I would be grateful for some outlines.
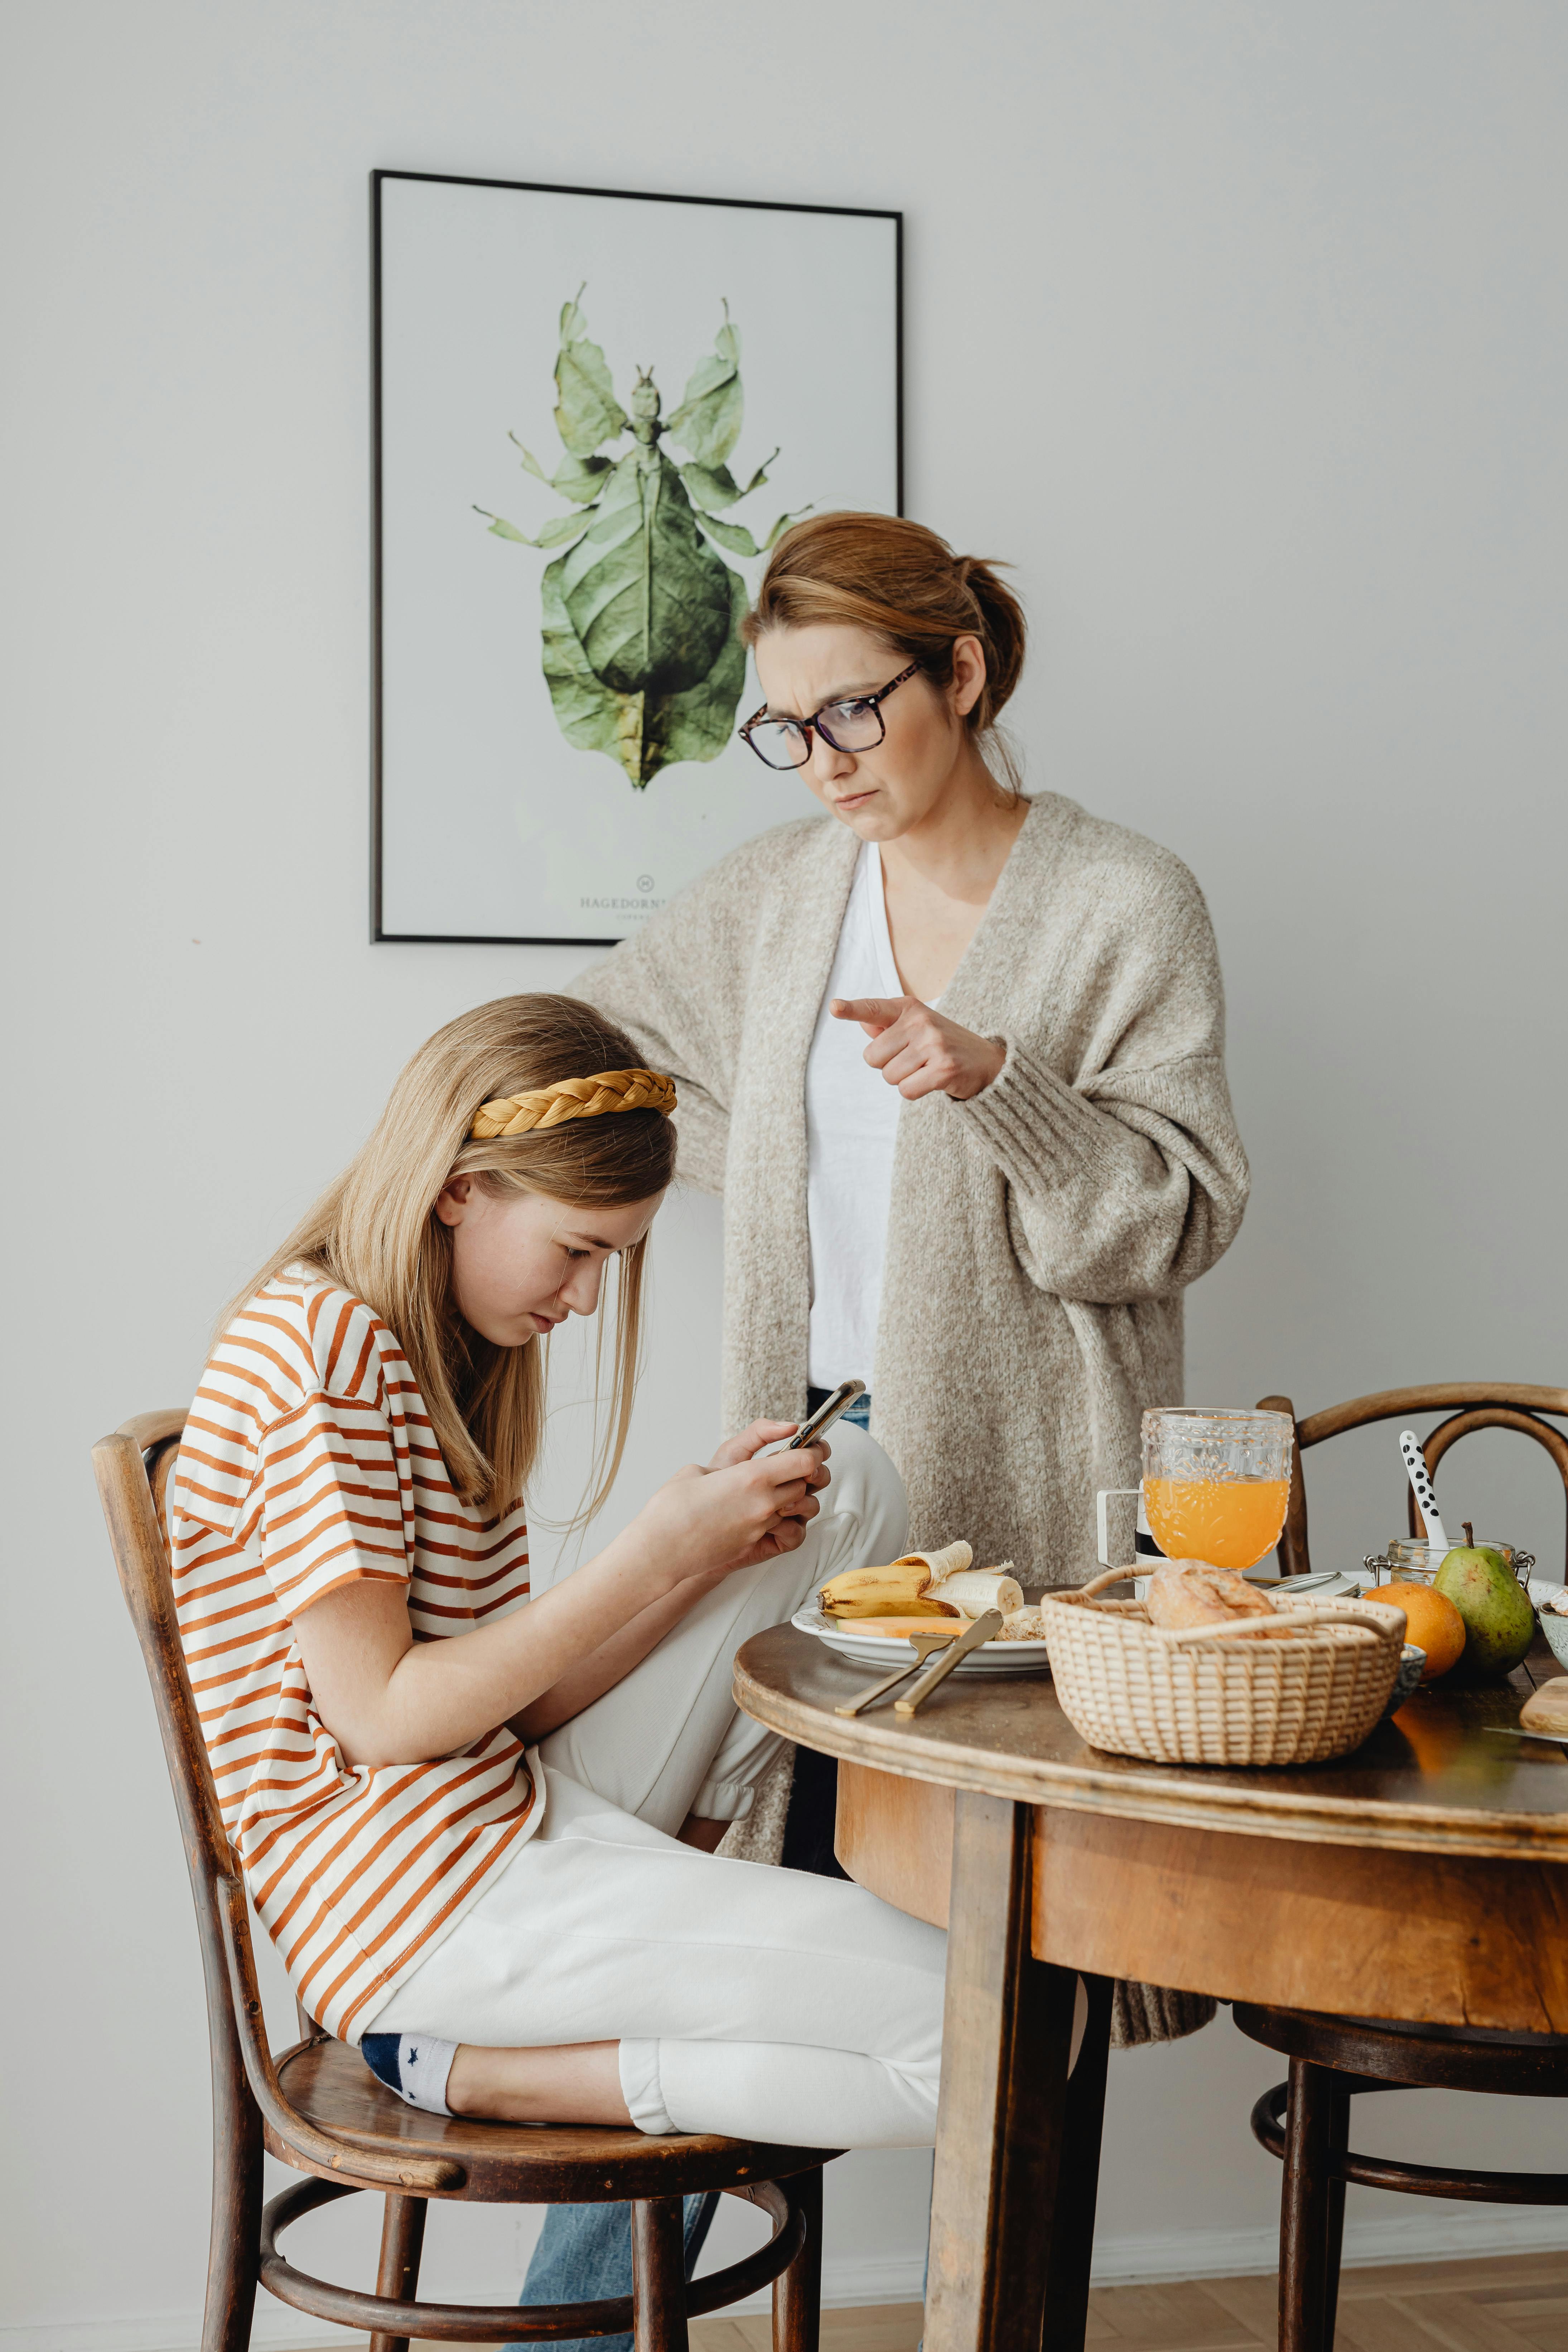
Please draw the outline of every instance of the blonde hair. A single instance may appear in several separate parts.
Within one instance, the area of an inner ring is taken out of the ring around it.
[[[782,536],[771,555],[753,609],[743,618],[740,635],[750,649],[768,629],[834,623],[858,626],[875,635],[942,688],[952,681],[954,645],[963,635],[978,638],[985,656],[986,677],[981,694],[964,719],[1001,790],[1014,800],[1021,793],[1022,781],[1015,754],[997,730],[998,718],[1022,675],[1027,627],[1021,604],[989,560],[959,555],[933,530],[910,520],[869,512],[837,511],[803,520]]]
[[[629,1038],[583,1003],[559,995],[524,994],[494,1001],[458,1016],[423,1045],[401,1072],[376,1127],[349,1168],[327,1189],[225,1314],[225,1325],[268,1280],[301,1262],[365,1302],[394,1333],[408,1360],[455,1489],[466,1502],[499,1514],[521,1497],[543,1436],[545,1369],[538,1344],[500,1348],[464,1323],[452,1295],[450,1232],[434,1213],[437,1198],[453,1176],[471,1175],[490,1193],[542,1195],[575,1208],[621,1206],[661,1193],[674,1176],[675,1137],[671,1120],[653,1108],[579,1119],[515,1136],[469,1139],[479,1105],[639,1060]],[[592,1518],[614,1482],[626,1442],[640,1351],[645,1239],[622,1253],[616,1287],[612,1395],[580,1519]],[[606,1318],[601,1310],[595,1355],[596,1393]]]

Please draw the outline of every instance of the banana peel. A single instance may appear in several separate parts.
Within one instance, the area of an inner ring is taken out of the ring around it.
[[[956,1606],[931,1598],[930,1589],[933,1581],[930,1557],[913,1553],[888,1565],[846,1570],[820,1588],[818,1599],[825,1613],[838,1618],[895,1617],[960,1618],[963,1613]]]

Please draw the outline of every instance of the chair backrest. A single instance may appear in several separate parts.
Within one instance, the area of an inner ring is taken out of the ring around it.
[[[242,1871],[227,1838],[179,1634],[167,1539],[164,1496],[186,1418],[183,1410],[140,1414],[93,1447],[94,1469],[121,1589],[139,1639],[153,1694],[191,1878],[205,1980],[216,2131],[242,2138],[257,2136],[264,2117],[277,2153],[294,2152],[313,2168],[324,2166],[377,2188],[443,2189],[462,2179],[462,2168],[448,2162],[376,2155],[322,2133],[294,2111],[282,2091],[265,2032]]]
[[[1422,1442],[1428,1472],[1434,1478],[1440,1460],[1458,1439],[1484,1427],[1506,1428],[1531,1437],[1549,1453],[1562,1476],[1568,1506],[1568,1436],[1543,1415],[1568,1417],[1568,1390],[1525,1384],[1476,1381],[1410,1387],[1369,1394],[1298,1420],[1290,1399],[1277,1395],[1259,1400],[1258,1409],[1288,1412],[1296,1427],[1297,1444],[1286,1521],[1278,1549],[1284,1574],[1306,1573],[1310,1566],[1302,1454],[1307,1449],[1356,1427],[1444,1411],[1448,1416]],[[1413,1492],[1405,1480],[1410,1532],[1419,1538],[1426,1531]]]

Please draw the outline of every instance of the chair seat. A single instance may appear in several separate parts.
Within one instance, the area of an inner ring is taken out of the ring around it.
[[[340,2140],[368,2150],[447,2158],[462,2165],[466,2179],[445,2194],[468,2200],[534,2203],[620,2201],[745,2188],[814,2169],[830,2159],[835,2151],[777,2147],[710,2134],[650,2136],[630,2127],[518,2125],[429,2114],[408,2105],[377,2080],[356,2051],[333,2040],[301,2045],[279,2062],[283,2095],[304,2119]],[[344,2176],[304,2160],[267,2127],[268,2151],[293,2168],[341,2179]]]
[[[1442,2087],[1529,2095],[1568,2095],[1568,2036],[1331,2015],[1237,2001],[1232,2006],[1236,2025],[1248,2038],[1285,2054],[1334,2071],[1394,2085]]]

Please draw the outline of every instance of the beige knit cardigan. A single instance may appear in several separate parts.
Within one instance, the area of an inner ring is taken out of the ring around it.
[[[1240,1223],[1248,1177],[1223,1070],[1223,996],[1213,932],[1198,886],[1174,856],[1052,793],[1036,797],[985,914],[941,1002],[942,1014],[1007,1046],[1004,1070],[970,1102],[936,1095],[901,1108],[871,1393],[873,1431],[901,1470],[910,1495],[910,1542],[922,1549],[964,1537],[983,1562],[1011,1559],[1026,1588],[1079,1582],[1095,1570],[1094,1491],[1137,1484],[1141,1410],[1182,1397],[1182,1292],[1220,1257]],[[648,1064],[676,1076],[680,1176],[724,1197],[724,1425],[805,1409],[809,1289],[805,1070],[860,845],[835,818],[786,824],[724,858],[572,987],[627,1031]]]
[[[900,1110],[874,1370],[871,1427],[906,1479],[912,1544],[925,1549],[963,1536],[983,1562],[1012,1559],[1026,1587],[1079,1583],[1095,1570],[1094,1490],[1137,1484],[1141,1410],[1182,1398],[1182,1291],[1218,1259],[1239,1226],[1248,1179],[1223,1070],[1223,995],[1213,931],[1196,882],[1173,855],[1053,793],[1036,796],[985,914],[941,1002],[943,1015],[1007,1047],[999,1076],[970,1102],[933,1095]],[[733,852],[572,986],[631,1035],[647,1065],[675,1076],[680,1176],[725,1198],[723,1422],[799,1415],[805,1409],[810,1271],[806,1206],[805,1065],[853,877],[859,841],[834,818],[785,824]],[[1133,1985],[1118,1988],[1115,2038],[1138,2042],[1190,2032],[1214,2013],[1209,2001]],[[788,1768],[724,1848],[776,1860]]]

